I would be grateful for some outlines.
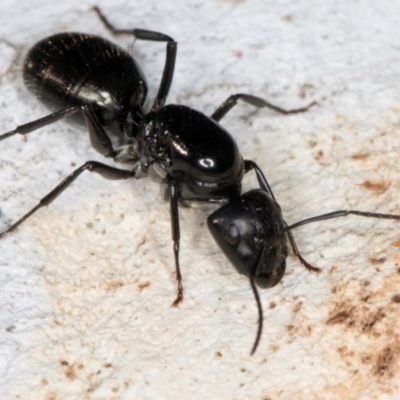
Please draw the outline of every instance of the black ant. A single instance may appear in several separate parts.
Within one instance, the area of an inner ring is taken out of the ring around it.
[[[255,162],[243,159],[235,140],[218,122],[241,100],[257,107],[266,107],[283,114],[306,112],[314,103],[302,108],[288,111],[273,105],[261,98],[247,94],[232,95],[209,117],[198,111],[183,105],[164,105],[172,82],[178,44],[170,37],[162,33],[139,29],[116,29],[107,20],[98,7],[93,8],[108,29],[115,35],[128,34],[142,40],[166,42],[166,60],[158,93],[149,112],[143,109],[148,90],[144,75],[139,66],[129,53],[105,39],[94,35],[70,32],[57,34],[44,39],[33,46],[26,56],[23,68],[23,76],[26,86],[53,112],[47,116],[20,126],[10,132],[0,135],[0,141],[17,134],[27,134],[62,118],[88,131],[92,147],[105,157],[113,158],[117,162],[130,165],[130,169],[120,169],[95,161],[89,161],[77,168],[25,215],[0,234],[0,238],[11,232],[40,208],[49,205],[83,172],[87,170],[98,173],[106,179],[117,180],[150,177],[161,183],[165,200],[170,203],[173,246],[178,287],[177,296],[172,305],[177,306],[183,299],[182,277],[179,264],[179,252],[180,234],[178,205],[187,205],[191,202],[215,203],[223,206],[208,217],[208,225],[216,241],[239,272],[249,277],[259,310],[259,327],[251,355],[255,352],[261,336],[262,326],[262,313],[261,304],[255,285],[264,288],[276,285],[284,274],[288,252],[287,236],[295,254],[306,268],[319,272],[302,258],[296,246],[291,230],[297,226],[319,220],[354,214],[370,217],[400,219],[400,216],[368,213],[356,211],[340,211],[316,217],[288,226],[282,217],[280,208],[262,172]],[[255,170],[260,188],[241,195],[241,186],[244,175],[251,170]]]

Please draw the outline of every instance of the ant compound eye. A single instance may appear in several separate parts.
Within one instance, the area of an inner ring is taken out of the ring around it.
[[[226,236],[225,238],[228,243],[234,246],[238,244],[240,240],[240,234],[238,229],[235,224],[231,224],[227,227],[226,232]]]

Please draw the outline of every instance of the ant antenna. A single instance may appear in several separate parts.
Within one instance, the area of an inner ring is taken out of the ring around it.
[[[254,354],[257,348],[260,341],[261,336],[263,327],[263,313],[262,306],[258,291],[254,282],[254,277],[250,277],[250,283],[252,290],[254,294],[258,309],[259,317],[258,324],[258,328],[256,338],[251,352],[250,355]]]

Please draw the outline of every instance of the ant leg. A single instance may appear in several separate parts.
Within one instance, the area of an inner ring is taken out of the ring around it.
[[[289,226],[288,225],[285,221],[283,221],[289,238],[294,255],[296,256],[304,267],[310,271],[319,272],[321,271],[321,269],[316,267],[314,267],[305,260],[301,255],[298,249],[292,233]]]
[[[164,105],[173,79],[177,50],[177,43],[173,38],[161,33],[153,31],[141,29],[117,29],[110,23],[102,12],[96,5],[93,9],[108,30],[114,35],[132,35],[136,38],[141,40],[154,41],[167,42],[166,55],[166,59],[162,77],[158,92],[158,93],[152,107],[153,112]]]
[[[308,110],[312,106],[317,104],[315,101],[309,104],[308,106],[297,109],[289,110],[284,109],[274,105],[259,97],[248,94],[239,93],[239,94],[231,95],[211,116],[210,118],[218,122],[236,105],[239,99],[258,108],[268,108],[285,115],[304,112]]]
[[[105,178],[111,180],[119,180],[132,178],[136,175],[134,171],[119,169],[94,161],[88,161],[80,167],[75,170],[50,192],[45,197],[41,199],[39,203],[26,214],[16,222],[4,231],[0,233],[0,239],[14,230],[39,209],[50,204],[83,172],[87,170],[98,173]]]
[[[92,147],[104,157],[115,157],[117,153],[114,149],[111,141],[98,118],[95,112],[91,106],[85,106],[81,108],[85,118],[88,129],[90,140]]]
[[[178,283],[177,297],[171,306],[176,307],[183,299],[183,295],[182,276],[180,271],[179,260],[179,252],[180,232],[179,221],[178,198],[178,188],[176,182],[170,181],[168,184],[169,195],[170,199],[170,207],[172,230],[172,236],[174,244],[173,248],[174,252],[176,271],[176,279]]]
[[[244,163],[245,173],[249,172],[250,170],[254,170],[257,176],[257,179],[261,189],[265,191],[276,201],[276,200],[270,187],[269,184],[261,170],[255,162],[250,160],[245,160]],[[289,239],[294,255],[296,256],[304,267],[311,271],[319,272],[321,269],[314,267],[305,260],[301,255],[298,249],[294,238],[290,230],[293,226],[293,225],[289,227],[287,223],[283,220]],[[313,222],[308,220],[306,221],[301,221],[304,223]],[[301,222],[294,225],[294,227],[301,225]],[[331,218],[335,218],[333,217],[328,217],[324,219]]]
[[[20,134],[24,135],[60,120],[66,118],[79,111],[82,112],[86,120],[92,147],[105,157],[114,157],[116,153],[108,136],[92,108],[87,106],[83,107],[78,106],[74,106],[56,112],[31,122],[18,126],[12,131],[0,135],[0,141],[8,138],[16,134]]]
[[[256,174],[259,185],[261,189],[265,191],[276,201],[270,186],[263,173],[256,163],[254,161],[250,160],[244,160],[244,167],[245,173],[250,172],[248,171],[254,170]]]
[[[355,210],[341,210],[317,216],[303,220],[289,226],[284,220],[284,222],[287,233],[291,242],[292,247],[295,255],[299,258],[300,261],[307,269],[318,272],[321,270],[312,266],[301,256],[298,250],[291,231],[293,229],[306,224],[314,222],[341,217],[345,217],[349,215],[356,215],[366,217],[387,219],[400,220],[400,215],[366,212]]]
[[[337,211],[317,216],[303,220],[291,225],[286,227],[286,230],[289,231],[297,227],[310,223],[318,221],[336,218],[341,217],[345,217],[349,215],[356,215],[365,217],[387,219],[400,220],[400,215],[366,212],[355,210],[340,210]]]
[[[53,123],[61,119],[67,118],[79,110],[80,110],[80,107],[71,107],[58,111],[46,116],[31,122],[18,126],[12,131],[0,135],[0,141],[1,141],[16,134],[20,134],[24,135],[36,130],[45,126]]]

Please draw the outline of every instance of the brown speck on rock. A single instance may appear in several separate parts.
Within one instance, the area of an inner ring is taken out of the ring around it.
[[[317,141],[313,140],[309,140],[308,143],[308,145],[311,147],[309,148],[313,148],[317,145]]]
[[[326,324],[330,325],[332,324],[347,323],[351,325],[354,324],[354,320],[351,317],[350,312],[344,311],[342,311],[335,314],[335,315],[327,320]]]
[[[138,244],[136,249],[138,250],[141,246],[145,244],[147,240],[147,238],[148,237],[144,236],[141,242]]]
[[[300,301],[296,303],[295,303],[293,307],[293,312],[295,313],[299,312],[302,307],[302,302]]]
[[[276,307],[276,303],[272,301],[269,303],[269,308],[272,309],[274,309]]]
[[[391,301],[395,303],[400,303],[400,294],[399,294],[392,296]]]
[[[376,194],[381,194],[387,191],[390,186],[390,182],[382,180],[381,181],[373,182],[368,180],[359,185],[366,189],[378,193]]]
[[[394,358],[393,350],[391,347],[387,347],[382,350],[382,351],[378,356],[376,366],[374,370],[375,374],[380,375],[384,375],[393,362]]]
[[[243,56],[243,51],[239,50],[231,50],[232,53],[235,57],[240,58]]]
[[[139,283],[137,287],[138,287],[139,291],[142,292],[145,288],[150,286],[150,282],[146,281],[147,282]]]
[[[74,380],[76,378],[76,374],[74,369],[73,366],[68,366],[65,371],[64,373],[66,377],[70,380]]]
[[[365,153],[364,154],[360,153],[362,154],[355,154],[350,157],[353,160],[363,160],[369,157],[369,154]]]
[[[323,150],[322,152],[321,150],[319,151],[314,155],[314,159],[317,161],[321,160],[324,156]]]
[[[382,264],[386,262],[386,257],[382,257],[380,258],[369,258],[370,263],[374,265]]]

